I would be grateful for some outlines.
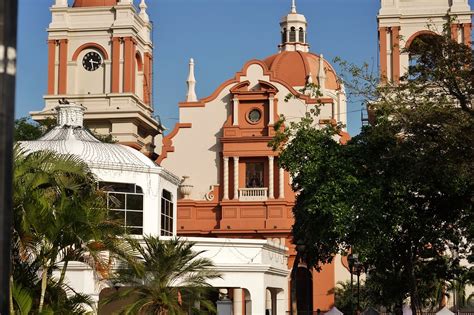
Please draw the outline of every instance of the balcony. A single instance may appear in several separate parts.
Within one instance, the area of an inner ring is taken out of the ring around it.
[[[239,188],[239,201],[266,201],[268,198],[268,188],[264,187],[266,188]]]

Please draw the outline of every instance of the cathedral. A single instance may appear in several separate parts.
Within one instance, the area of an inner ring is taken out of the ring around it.
[[[43,110],[30,113],[38,121],[61,115],[62,127],[73,125],[84,129],[84,138],[72,139],[76,144],[93,135],[112,135],[119,143],[105,146],[95,143],[93,147],[81,143],[84,148],[111,150],[130,157],[140,168],[140,185],[146,192],[135,190],[134,194],[144,195],[141,220],[142,226],[136,234],[151,233],[167,237],[177,235],[195,241],[200,250],[206,250],[223,274],[223,278],[214,283],[230,299],[234,315],[287,314],[295,301],[299,310],[327,312],[335,303],[334,288],[338,282],[350,279],[347,257],[336,255],[332,263],[321,266],[319,273],[296,259],[296,251],[291,234],[295,196],[289,174],[278,165],[278,154],[267,145],[275,134],[274,127],[281,115],[298,119],[317,105],[320,110],[316,123],[320,126],[331,124],[347,125],[347,106],[345,89],[334,68],[323,56],[324,51],[312,52],[307,37],[309,22],[293,0],[286,15],[279,21],[280,43],[275,43],[278,52],[261,60],[249,60],[230,78],[217,86],[212,94],[202,98],[197,98],[193,58],[189,62],[189,72],[184,101],[179,103],[179,121],[166,135],[153,106],[153,56],[152,27],[146,5],[158,5],[154,2],[142,0],[136,6],[132,0],[76,0],[70,5],[67,0],[55,0],[51,8],[52,19],[48,29],[48,81]],[[407,69],[411,57],[403,52],[416,37],[439,32],[447,20],[453,20],[451,32],[454,40],[469,45],[471,37],[471,11],[467,0],[383,0],[377,17],[379,38],[379,67],[382,79],[397,82]],[[112,178],[105,159],[97,171],[101,179],[108,182],[133,182],[137,176],[119,158]],[[70,278],[72,284],[86,281],[79,291],[93,295],[97,302],[104,286],[98,284],[89,271],[78,266]],[[152,204],[164,196],[157,188],[165,185],[170,208],[166,211]],[[344,127],[336,137],[342,146],[351,138]],[[81,104],[73,110],[80,123],[73,119],[65,102]],[[316,95],[304,89],[309,85],[316,85],[320,92]],[[95,163],[90,152],[77,153]],[[292,300],[290,290],[296,288],[296,301]],[[296,269],[295,278],[290,277],[290,269]],[[42,147],[53,147],[52,143],[45,142]],[[147,199],[147,191],[153,191],[151,199]],[[34,148],[39,144],[34,142],[26,145]],[[152,182],[145,179],[154,176]]]

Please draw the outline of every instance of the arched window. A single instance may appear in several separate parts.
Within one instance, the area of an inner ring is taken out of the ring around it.
[[[291,27],[290,32],[289,41],[292,42],[296,42],[296,32],[295,27]]]
[[[419,60],[420,55],[429,47],[436,44],[437,37],[438,35],[431,33],[425,32],[427,33],[422,33],[414,37],[410,38],[407,44],[407,50],[409,57],[409,64],[408,75],[413,78],[417,76],[417,72],[415,67]]]
[[[167,191],[168,190],[163,190],[161,200],[161,227],[160,236],[173,236],[173,218],[174,206],[171,192]]]
[[[299,30],[299,42],[304,43],[305,43],[305,36],[304,31],[302,27],[300,27]]]
[[[287,30],[288,29],[284,28],[282,34],[281,33],[282,39],[281,38],[282,44],[286,43],[286,36]]]
[[[109,210],[109,217],[114,220],[123,225],[128,234],[140,235],[143,234],[143,211],[144,197],[142,188],[137,185],[128,183],[100,182],[99,184],[99,188],[107,192],[107,207]]]

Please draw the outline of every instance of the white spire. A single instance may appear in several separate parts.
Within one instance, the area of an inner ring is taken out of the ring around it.
[[[190,58],[189,65],[189,73],[187,81],[188,89],[186,99],[187,102],[193,102],[197,101],[197,97],[195,92],[195,88],[196,82],[194,74],[194,62],[193,58]]]
[[[296,9],[296,5],[295,0],[292,0],[291,13],[297,13]]]
[[[54,3],[53,7],[68,7],[68,1],[66,0],[55,0],[55,5]]]
[[[147,22],[149,21],[149,17],[147,13],[146,12],[147,6],[145,2],[145,0],[141,0],[140,4],[139,5],[140,9],[140,13],[139,14],[142,18],[143,20]]]
[[[320,92],[323,93],[324,93],[325,89],[325,85],[326,75],[324,67],[324,59],[323,54],[320,55],[319,66],[319,70],[318,77]]]

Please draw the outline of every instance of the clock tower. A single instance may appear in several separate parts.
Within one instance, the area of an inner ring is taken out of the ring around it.
[[[111,135],[122,144],[126,144],[151,155],[155,153],[155,143],[160,143],[163,128],[153,115],[152,88],[152,75],[153,47],[151,37],[152,26],[146,11],[147,7],[145,0],[141,0],[138,8],[134,7],[133,0],[75,0],[71,7],[66,0],[55,0],[51,8],[52,20],[48,29],[48,83],[44,109],[39,112],[31,112],[33,119],[40,121],[53,116],[58,103],[64,98],[68,101],[83,105],[86,109],[84,120],[86,126],[95,133],[103,135]]]

